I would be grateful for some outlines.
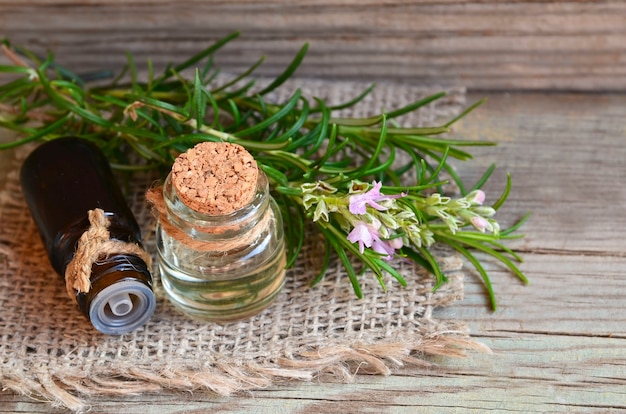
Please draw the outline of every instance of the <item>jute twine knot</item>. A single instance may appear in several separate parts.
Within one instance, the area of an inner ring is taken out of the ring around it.
[[[119,254],[124,254],[135,255],[144,261],[147,265],[149,269],[152,261],[150,255],[137,244],[113,239],[111,239],[109,230],[110,222],[102,209],[88,210],[88,217],[90,224],[88,230],[83,233],[78,241],[77,248],[73,258],[66,268],[65,274],[66,288],[68,294],[73,300],[77,301],[75,292],[84,293],[90,292],[91,284],[91,272],[93,264],[109,256]]]

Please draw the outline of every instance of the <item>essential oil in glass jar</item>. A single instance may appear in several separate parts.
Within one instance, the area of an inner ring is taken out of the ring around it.
[[[141,236],[139,227],[123,196],[106,158],[96,146],[82,139],[68,137],[55,139],[39,146],[27,157],[22,166],[20,179],[26,201],[42,239],[52,266],[66,281],[67,290],[96,329],[107,334],[124,334],[139,328],[152,316],[156,305],[149,268],[150,257],[141,247]],[[82,281],[73,277],[81,274],[81,268],[83,272],[82,287],[77,290],[75,284]]]
[[[163,186],[148,193],[148,198],[160,212],[157,230],[158,265],[162,284],[168,297],[175,307],[196,318],[220,322],[246,318],[260,312],[274,300],[284,284],[286,259],[284,236],[280,211],[270,194],[267,178],[258,168],[254,159],[244,148],[236,144],[206,142],[197,145],[178,157]]]

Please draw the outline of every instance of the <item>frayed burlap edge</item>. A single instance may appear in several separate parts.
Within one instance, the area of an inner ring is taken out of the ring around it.
[[[454,331],[443,335],[410,343],[385,343],[370,345],[333,346],[303,352],[299,355],[278,358],[273,363],[253,363],[236,364],[223,363],[202,370],[169,368],[156,371],[134,367],[108,367],[100,373],[91,373],[87,376],[55,371],[46,366],[27,369],[31,378],[26,377],[23,371],[2,370],[0,380],[3,388],[38,399],[44,398],[53,405],[65,407],[77,413],[88,409],[90,403],[75,394],[86,397],[107,395],[120,397],[167,391],[210,391],[223,396],[229,396],[238,392],[263,389],[288,381],[311,381],[317,378],[325,378],[331,382],[352,382],[358,374],[389,376],[398,369],[409,367],[429,367],[433,365],[418,356],[465,357],[468,350],[491,353],[489,348],[473,340],[454,336]]]

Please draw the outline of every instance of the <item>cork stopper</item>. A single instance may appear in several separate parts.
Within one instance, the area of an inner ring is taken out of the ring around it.
[[[255,195],[258,176],[258,169],[256,161],[246,149],[236,144],[220,142],[204,142],[199,144],[177,157],[172,168],[171,181],[181,201],[190,208],[198,212],[210,215],[223,215],[231,213],[247,205]]]

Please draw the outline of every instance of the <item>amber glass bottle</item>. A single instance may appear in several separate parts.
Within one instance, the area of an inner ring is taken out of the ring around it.
[[[140,229],[125,200],[106,158],[96,146],[82,139],[67,137],[52,140],[37,147],[26,159],[21,170],[21,184],[26,201],[40,234],[52,266],[61,276],[65,275],[66,268],[74,256],[79,239],[90,226],[88,211],[101,208],[110,224],[108,228],[112,239],[140,245],[141,241]],[[122,334],[132,331],[141,326],[151,317],[156,304],[152,288],[152,278],[146,262],[136,255],[123,253],[118,254],[109,252],[98,259],[91,267],[90,288],[87,292],[75,292],[78,305],[97,330],[107,334]]]

